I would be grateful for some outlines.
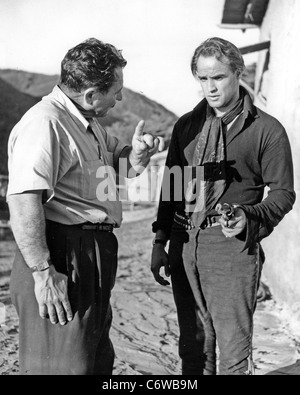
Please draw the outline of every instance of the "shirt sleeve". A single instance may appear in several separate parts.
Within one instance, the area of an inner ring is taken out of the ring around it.
[[[293,163],[291,149],[287,134],[283,126],[277,124],[267,136],[262,147],[261,166],[264,183],[269,188],[267,196],[262,202],[252,206],[248,205],[242,205],[241,207],[246,213],[248,223],[245,249],[249,247],[253,241],[259,241],[271,234],[274,229],[290,210],[291,211],[296,198],[294,187]]]
[[[18,194],[28,191],[41,190],[47,190],[53,195],[58,176],[60,159],[60,145],[59,138],[51,121],[41,117],[28,120],[24,119],[18,124],[14,128],[10,136],[8,146],[8,154],[9,182],[7,195]]]

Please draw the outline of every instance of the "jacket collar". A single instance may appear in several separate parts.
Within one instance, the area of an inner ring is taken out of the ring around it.
[[[244,112],[247,118],[248,114],[249,114],[253,116],[254,118],[257,114],[257,111],[251,98],[249,93],[244,87],[240,86],[240,92],[245,95],[244,96]],[[206,99],[204,99],[193,109],[192,114],[192,116],[198,118],[199,120],[199,116],[203,116],[203,111],[206,109],[207,104],[208,104]],[[207,113],[205,112],[204,112],[205,115]]]
[[[244,96],[244,111],[242,115],[234,124],[230,130],[227,137],[227,145],[233,140],[235,136],[241,132],[248,117],[254,118],[258,117],[257,113],[257,109],[254,104],[252,100],[248,91],[244,87],[240,86],[240,91]],[[202,119],[203,123],[205,120],[206,112],[206,108],[208,104],[207,100],[203,99],[194,109],[192,112],[192,123],[197,122],[199,125],[199,119]]]

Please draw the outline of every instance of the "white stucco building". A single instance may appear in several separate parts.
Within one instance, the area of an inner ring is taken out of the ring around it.
[[[258,58],[255,85],[255,101],[256,105],[277,118],[286,128],[291,144],[294,162],[295,184],[297,199],[293,209],[283,220],[269,237],[262,242],[266,255],[266,262],[264,270],[264,275],[271,289],[273,298],[283,306],[289,317],[291,324],[296,330],[300,329],[300,194],[300,26],[300,0],[226,0],[225,4],[222,25],[230,24],[234,28],[241,28],[246,29],[254,24],[260,27],[260,43],[254,43],[253,51],[258,50]],[[235,18],[230,20],[231,16]]]

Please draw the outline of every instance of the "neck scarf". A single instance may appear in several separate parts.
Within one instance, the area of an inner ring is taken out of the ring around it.
[[[226,185],[226,167],[225,144],[223,126],[229,124],[243,111],[244,97],[242,96],[237,102],[234,107],[227,112],[223,117],[216,117],[213,109],[207,104],[207,111],[206,120],[199,136],[194,153],[192,163],[192,178],[188,185],[185,197],[186,203],[186,211],[191,217],[193,225],[197,227],[201,226],[207,215],[214,207],[224,192]]]

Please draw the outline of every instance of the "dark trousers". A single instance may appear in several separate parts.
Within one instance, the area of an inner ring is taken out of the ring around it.
[[[21,375],[111,375],[115,356],[113,346],[109,338],[112,316],[110,301],[111,291],[114,285],[117,267],[117,256],[118,244],[115,235],[110,232],[83,231],[79,226],[67,226],[48,221],[47,226],[47,242],[51,254],[51,258],[56,270],[68,276],[68,292],[74,318],[71,322],[64,326],[51,324],[48,319],[44,320],[39,317],[38,306],[34,293],[34,283],[32,275],[19,252],[17,252],[13,267],[10,284],[11,296],[19,317],[19,358]]]
[[[218,375],[238,375],[253,374],[252,357],[253,316],[255,311],[257,291],[262,267],[259,255],[259,248],[258,244],[252,251],[242,251],[244,243],[236,238],[228,239],[221,233],[221,226],[187,232],[173,232],[170,240],[169,255],[173,293],[177,310],[180,333],[179,344],[179,354],[182,360],[182,375],[215,375],[218,369]]]

